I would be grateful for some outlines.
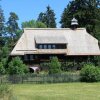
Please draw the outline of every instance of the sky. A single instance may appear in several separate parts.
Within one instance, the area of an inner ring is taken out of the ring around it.
[[[0,3],[1,6],[4,11],[4,15],[6,19],[7,22],[9,15],[10,12],[14,12],[19,16],[19,20],[18,22],[20,27],[21,27],[21,23],[25,21],[28,21],[32,19],[36,20],[37,19],[40,12],[45,12],[46,10],[46,8],[49,4],[50,6],[54,11],[56,15],[57,28],[58,27],[60,27],[59,21],[60,21],[62,13],[64,9],[71,0],[1,0]]]

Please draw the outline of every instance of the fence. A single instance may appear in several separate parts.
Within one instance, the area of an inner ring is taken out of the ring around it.
[[[6,75],[0,76],[0,81],[1,85],[3,83],[15,83],[16,84],[21,83],[19,84],[26,83],[57,83],[72,82],[79,82],[80,81],[80,77],[79,74],[75,74],[69,73],[67,74],[62,74],[48,75],[43,75],[31,74],[27,74],[22,76],[20,75],[16,75],[8,76]]]

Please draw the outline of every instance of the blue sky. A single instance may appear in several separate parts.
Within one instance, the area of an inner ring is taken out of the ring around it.
[[[19,22],[18,20],[20,27],[21,25],[21,23],[25,21],[28,21],[32,19],[36,20],[40,12],[44,12],[45,11],[47,6],[50,5],[52,9],[53,9],[56,14],[56,19],[57,17],[56,21],[57,23],[57,27],[60,27],[59,20],[60,22],[61,15],[64,9],[69,2],[70,1],[72,0],[3,0],[1,1],[0,2],[1,6],[2,6],[3,11],[4,10],[5,17],[7,22],[8,16],[9,18],[9,13],[11,12],[15,12],[19,17]]]

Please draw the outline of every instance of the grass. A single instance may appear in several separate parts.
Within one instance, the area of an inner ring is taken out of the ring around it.
[[[15,100],[100,100],[100,83],[62,83],[64,84],[60,83],[62,84],[21,84],[13,85],[13,89],[15,97],[16,97]]]

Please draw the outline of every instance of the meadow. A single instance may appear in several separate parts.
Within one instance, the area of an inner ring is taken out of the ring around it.
[[[56,83],[58,84],[19,84],[11,85],[12,89],[13,89],[13,93],[15,100],[100,100],[100,83],[58,83],[60,84]]]

